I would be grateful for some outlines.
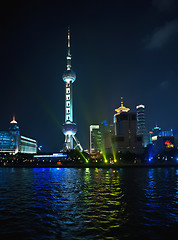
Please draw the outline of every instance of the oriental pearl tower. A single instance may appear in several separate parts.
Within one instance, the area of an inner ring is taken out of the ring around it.
[[[62,77],[64,82],[65,82],[65,122],[63,125],[62,129],[63,133],[65,136],[65,141],[63,151],[66,151],[74,149],[73,139],[76,143],[75,149],[78,146],[81,151],[83,150],[80,144],[75,135],[77,132],[77,127],[75,123],[73,121],[73,112],[72,85],[76,79],[76,75],[72,69],[71,68],[71,61],[70,42],[70,30],[68,27],[68,35],[67,54],[67,69],[64,73]]]

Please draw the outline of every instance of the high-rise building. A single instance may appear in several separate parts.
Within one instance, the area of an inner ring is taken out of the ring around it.
[[[141,105],[136,106],[137,114],[137,135],[142,136],[143,140],[143,146],[146,147],[149,143],[149,137],[146,129],[145,120],[145,106],[141,104]]]
[[[115,135],[117,135],[116,130],[117,132],[116,128],[117,124],[117,119],[118,115],[122,114],[121,113],[130,111],[130,109],[125,107],[123,104],[123,97],[121,97],[121,106],[119,108],[115,109],[116,113],[115,112],[114,117],[115,131]]]
[[[116,134],[113,140],[115,144],[116,149],[119,151],[128,151],[138,153],[142,150],[142,136],[137,136],[137,126],[136,113],[132,112],[122,112],[121,114],[117,115],[116,120]]]
[[[103,152],[107,153],[111,151],[111,140],[114,135],[114,124],[108,124],[108,123],[105,119],[101,124],[91,125],[90,126],[90,153],[98,153]]]
[[[0,131],[0,152],[8,153],[12,154],[21,153],[28,153],[32,154],[37,152],[37,141],[33,139],[22,136],[20,134],[19,126],[16,120],[15,121],[15,117],[13,117],[13,119],[10,123],[9,131]]]
[[[117,112],[114,116],[115,128],[115,135],[112,139],[114,145],[116,150],[118,151],[122,151],[139,152],[141,149],[142,151],[142,138],[141,136],[137,136],[137,122],[136,113],[128,111],[131,109],[124,107],[123,102],[123,98],[121,98],[121,106],[117,109],[114,110]]]
[[[66,151],[69,150],[74,149],[73,140],[75,140],[77,146],[82,150],[83,150],[79,142],[75,136],[75,135],[77,132],[77,127],[73,120],[73,102],[72,89],[72,85],[76,79],[76,75],[72,69],[71,68],[71,61],[70,42],[70,29],[68,29],[68,33],[67,58],[67,69],[64,73],[62,77],[64,82],[65,82],[65,122],[62,129],[65,136],[65,140],[64,149],[62,150]]]
[[[100,125],[102,140],[102,152],[108,153],[112,153],[112,139],[115,134],[115,130],[114,125],[113,123],[109,124],[105,119]]]
[[[102,150],[102,138],[101,134],[100,127],[99,125],[90,125],[90,153],[94,153],[101,152]]]

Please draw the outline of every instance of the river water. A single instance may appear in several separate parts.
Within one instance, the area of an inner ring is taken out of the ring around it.
[[[141,239],[145,240],[150,239],[178,239],[178,168],[156,168],[150,169],[146,168],[112,169],[100,169],[50,168],[0,168],[0,239],[21,239],[25,240],[38,239],[48,239],[52,240],[59,239],[120,239]]]

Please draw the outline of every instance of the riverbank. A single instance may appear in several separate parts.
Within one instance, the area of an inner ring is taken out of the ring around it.
[[[164,163],[166,162],[162,163],[145,163],[127,164],[74,164],[66,163],[68,164],[49,163],[8,163],[0,164],[0,167],[5,168],[9,167],[10,168],[111,168],[115,169],[124,168],[158,168],[173,167],[177,167],[178,169],[178,163],[176,162]]]

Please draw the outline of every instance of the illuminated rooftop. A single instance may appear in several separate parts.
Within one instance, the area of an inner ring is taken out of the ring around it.
[[[17,123],[16,119],[15,121],[15,116],[13,116],[13,119],[10,123],[18,124]]]
[[[123,97],[121,97],[121,106],[118,108],[114,110],[117,112],[114,116],[118,115],[123,112],[127,112],[131,109],[125,107],[123,104]]]
[[[141,104],[141,105],[136,106],[136,109],[143,108],[145,108],[145,106]]]

